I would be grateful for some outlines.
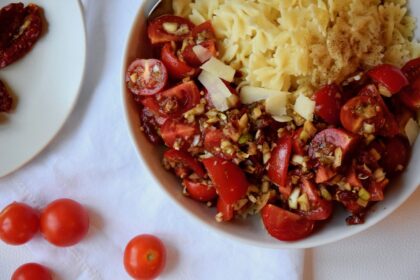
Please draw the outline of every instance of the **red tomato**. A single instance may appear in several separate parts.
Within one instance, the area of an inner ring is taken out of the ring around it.
[[[198,176],[203,178],[206,175],[204,170],[200,163],[193,157],[189,153],[172,149],[170,149],[164,152],[163,156],[166,162],[174,169],[176,174],[181,178],[185,178],[187,176],[191,174],[191,171],[198,175]]]
[[[200,137],[199,132],[199,127],[195,124],[190,124],[186,123],[181,120],[177,120],[169,118],[161,127],[160,130],[161,136],[165,143],[168,147],[177,149],[178,150],[186,150],[190,147],[193,142],[195,137]]]
[[[201,96],[199,90],[194,81],[188,81],[175,86],[156,95],[156,98],[159,109],[159,111],[162,116],[176,118],[181,117],[183,113],[188,111],[200,103]]]
[[[384,148],[381,152],[380,164],[384,169],[388,177],[394,176],[400,173],[407,167],[410,156],[410,146],[408,142],[405,138],[399,137],[392,138],[388,138],[384,140]]]
[[[306,237],[310,235],[313,231],[315,223],[314,221],[306,219],[306,218],[271,204],[268,204],[262,209],[261,214],[264,225],[270,235],[280,240],[285,241],[293,241],[301,239]]]
[[[181,80],[187,77],[193,76],[197,73],[196,69],[190,66],[184,62],[179,59],[176,55],[174,49],[170,43],[166,43],[162,49],[161,54],[161,58],[169,73],[172,78],[179,80]]]
[[[316,172],[316,177],[315,182],[318,184],[327,182],[334,177],[337,173],[336,171],[335,171],[331,168],[327,166],[325,166],[321,164],[318,168]]]
[[[339,117],[342,101],[342,95],[340,90],[338,86],[334,84],[328,85],[323,87],[315,93],[314,97],[316,105],[315,110],[315,114],[322,118],[326,123],[334,125],[338,125],[340,121]]]
[[[309,155],[313,158],[319,158],[328,155],[333,155],[336,148],[341,148],[343,158],[346,154],[353,149],[359,140],[358,136],[340,129],[332,128],[327,128],[316,134],[310,144],[309,149]]]
[[[399,92],[403,88],[409,84],[409,81],[400,69],[392,65],[386,64],[376,66],[367,73],[369,77],[381,86],[383,86],[391,94],[395,94]]]
[[[158,145],[162,144],[162,140],[159,134],[158,135],[159,124],[157,121],[156,115],[148,108],[144,106],[140,112],[141,127],[147,138],[151,143]]]
[[[226,152],[224,152],[221,148],[221,144],[223,140],[229,140],[227,136],[224,134],[222,130],[216,129],[209,129],[205,131],[204,142],[204,147],[206,151],[208,151],[214,155],[216,155],[225,159],[230,160],[234,157],[235,153],[230,154]]]
[[[338,202],[342,203],[345,208],[350,212],[354,214],[361,213],[364,209],[362,206],[357,203],[358,198],[358,194],[350,191],[338,191],[336,195],[336,198]]]
[[[363,187],[362,183],[361,182],[357,176],[356,171],[354,166],[351,166],[350,170],[349,170],[347,175],[346,177],[346,181],[353,187],[359,189]]]
[[[333,210],[332,203],[324,199],[320,196],[319,192],[314,184],[310,181],[306,179],[302,179],[302,191],[307,194],[309,200],[310,206],[309,211],[300,211],[301,214],[310,220],[324,220],[328,219],[331,215]]]
[[[195,200],[202,202],[206,202],[213,201],[217,196],[216,190],[214,186],[206,184],[207,183],[201,182],[196,182],[188,179],[184,179],[183,184],[188,192],[189,196]]]
[[[189,45],[182,51],[182,56],[184,59],[190,66],[197,67],[201,66],[204,62],[200,61],[200,60],[195,53],[193,49],[196,45]],[[205,48],[213,57],[217,56],[217,51],[216,42],[213,40],[208,40],[198,44]]]
[[[375,180],[371,180],[367,190],[370,194],[370,201],[382,201],[384,198],[384,190],[387,185],[388,185],[389,181],[390,180],[386,179],[380,182],[376,182]]]
[[[267,166],[268,172],[268,176],[273,183],[280,187],[286,187],[287,179],[287,175],[289,163],[292,151],[292,136],[286,135],[281,137],[278,141],[276,146],[271,153],[271,156]]]
[[[148,31],[148,36],[152,44],[163,43],[174,41],[181,41],[185,38],[189,37],[194,26],[188,19],[181,17],[170,15],[163,15],[151,21],[148,26],[147,33]]]
[[[410,108],[414,110],[416,110],[420,109],[420,77],[419,77],[408,87],[406,88],[398,95],[403,103]]]
[[[124,266],[128,274],[135,279],[153,279],[159,276],[164,268],[166,261],[166,250],[164,245],[160,239],[152,235],[146,234],[140,235],[133,238],[127,245],[124,252]]]
[[[5,208],[4,208],[0,214],[0,239],[6,243],[12,245],[20,245],[25,243],[32,239],[34,235],[38,232],[39,228],[39,220],[38,213],[32,208],[26,204],[22,203],[14,202]]]
[[[154,59],[137,59],[131,63],[127,71],[126,76],[126,80],[127,86],[133,94],[138,95],[151,95],[155,94],[160,91],[165,87],[167,83],[168,77],[167,71],[165,66],[160,60]]]
[[[216,38],[215,32],[212,24],[210,20],[208,20],[197,26],[192,30],[192,35],[198,43],[200,43],[209,40],[215,40]]]
[[[203,163],[207,170],[209,175],[217,190],[220,197],[228,204],[233,204],[244,196],[248,190],[249,184],[242,169],[233,163],[229,161],[216,157],[209,158],[203,159]]]
[[[13,274],[11,278],[11,280],[52,280],[52,277],[49,270],[45,267],[39,264],[35,263],[28,263],[19,267]]]
[[[42,234],[46,240],[55,245],[61,247],[65,247],[74,245],[80,242],[87,234],[89,227],[89,218],[88,213],[84,207],[76,201],[69,199],[59,199],[52,202],[42,211],[40,221],[40,229]]]
[[[217,211],[218,213],[222,213],[222,221],[229,221],[233,219],[234,215],[234,211],[232,205],[225,202],[219,197],[217,203]]]
[[[402,71],[406,76],[411,83],[419,78],[420,78],[420,58],[416,58],[408,62],[403,66]]]

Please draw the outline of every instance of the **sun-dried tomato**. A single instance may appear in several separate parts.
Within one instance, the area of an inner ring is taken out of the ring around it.
[[[2,81],[0,79],[0,112],[7,112],[11,110],[13,102],[13,100],[6,88]]]
[[[42,27],[41,8],[34,4],[29,4],[24,10],[24,18],[20,22],[19,28],[14,28],[17,24],[20,14],[16,11],[16,20],[10,21],[8,23],[9,27],[3,29],[10,32],[4,32],[7,34],[1,36],[8,40],[2,42],[3,47],[0,48],[0,69],[3,68],[19,59],[29,52],[40,36],[42,32]],[[13,34],[9,34],[12,29],[15,29]],[[3,10],[7,8],[6,7],[1,10],[5,13]],[[16,9],[20,8],[13,8],[12,10]]]

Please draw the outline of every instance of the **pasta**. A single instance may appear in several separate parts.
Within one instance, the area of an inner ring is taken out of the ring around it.
[[[219,48],[222,60],[243,73],[241,84],[286,91],[295,91],[301,88],[312,90],[327,83],[340,83],[355,72],[368,69],[380,63],[389,63],[400,67],[403,62],[420,55],[420,44],[413,39],[413,31],[415,27],[415,20],[407,15],[406,0],[235,0],[174,0],[173,4],[176,15],[187,17],[195,24],[199,24],[207,20],[211,20],[215,28],[220,43]]]

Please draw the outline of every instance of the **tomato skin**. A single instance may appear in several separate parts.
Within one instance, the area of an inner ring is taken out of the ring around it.
[[[148,26],[147,33],[148,31],[148,36],[152,44],[164,43],[174,41],[181,41],[189,36],[190,36],[191,32],[195,25],[185,18],[171,15],[163,15],[151,21]],[[183,34],[177,34],[179,35],[169,33],[163,28],[163,24],[168,22],[175,23],[179,25],[184,25],[188,27],[188,31]]]
[[[289,135],[284,135],[278,140],[277,145],[271,153],[270,161],[269,159],[268,164],[268,176],[273,183],[280,187],[286,187],[287,180],[288,176],[287,175],[289,163],[292,151],[292,137]]]
[[[184,122],[180,120],[176,120],[169,117],[165,122],[160,129],[161,136],[165,143],[165,145],[171,148],[175,148],[178,150],[188,150],[196,136],[199,135],[199,129],[197,125],[192,125]],[[179,140],[179,147],[174,147]]]
[[[368,76],[380,85],[384,86],[391,94],[395,94],[399,92],[403,88],[409,84],[409,82],[407,78],[400,69],[392,65],[387,64],[383,64],[375,67],[367,72]]]
[[[28,263],[19,267],[13,274],[11,278],[11,280],[52,280],[52,276],[47,268],[39,264],[35,263]]]
[[[303,130],[303,128],[302,127],[294,131],[292,138],[292,150],[294,154],[301,155],[305,155],[305,143],[304,143],[300,140],[300,136]]]
[[[329,167],[323,166],[325,165],[320,165],[317,170],[316,173],[316,177],[315,182],[318,184],[327,182],[331,179],[337,174],[334,170]]]
[[[314,98],[316,105],[315,110],[315,114],[322,118],[326,122],[329,124],[335,125],[339,124],[340,120],[339,118],[342,101],[342,95],[340,90],[338,86],[334,84],[332,84],[323,87],[315,93]]]
[[[177,80],[181,80],[187,77],[194,76],[197,72],[197,70],[179,59],[176,55],[174,49],[170,43],[166,43],[162,49],[161,54],[161,59],[166,67],[171,77]]]
[[[356,135],[340,129],[332,128],[328,128],[321,131],[315,135],[310,144],[309,149],[309,156],[313,158],[317,158],[317,153],[320,153],[324,155],[327,155],[334,152],[337,147],[341,148],[343,157],[350,151],[354,148],[360,138]]]
[[[307,194],[310,204],[310,211],[300,211],[300,213],[308,219],[316,221],[319,220],[326,220],[331,216],[333,211],[333,207],[331,202],[326,200],[321,197],[313,182],[309,181],[309,180],[304,178],[302,181],[302,191]]]
[[[40,226],[41,233],[45,239],[54,245],[60,247],[65,247],[72,246],[80,242],[87,234],[89,227],[89,216],[86,210],[82,205],[75,201],[70,199],[59,199],[50,203],[41,213]]]
[[[189,65],[193,67],[197,67],[201,66],[204,62],[201,62],[200,60],[195,53],[193,49],[196,45],[188,45],[184,50],[182,53],[182,56],[187,63]],[[217,51],[216,42],[213,40],[208,40],[198,44],[205,48],[212,56],[216,56],[217,55]]]
[[[213,201],[217,196],[216,190],[214,187],[202,182],[196,182],[188,179],[184,179],[183,181],[183,185],[184,185],[190,197],[197,201],[202,202],[206,202]]]
[[[216,188],[221,199],[228,204],[233,204],[244,196],[248,190],[249,184],[242,169],[233,163],[229,161],[216,157],[209,158],[203,159],[203,163],[208,172],[209,175]]]
[[[206,174],[203,168],[199,162],[187,152],[179,151],[174,149],[170,149],[166,151],[165,151],[163,155],[164,159],[171,162],[175,165],[179,165],[179,168],[183,170],[178,172],[176,167],[175,171],[178,176],[182,178],[186,177],[189,173],[188,171],[190,170],[192,171],[199,176],[199,177],[204,178]]]
[[[37,212],[31,207],[26,204],[17,202],[14,202],[4,208],[0,214],[0,239],[6,243],[12,245],[20,245],[25,243],[32,239],[34,235],[38,232],[39,228],[39,217]]]
[[[218,213],[222,213],[222,221],[226,221],[225,222],[232,220],[234,216],[234,211],[232,205],[228,204],[225,202],[219,197],[218,199],[216,208]]]
[[[402,172],[407,166],[409,161],[410,155],[410,146],[406,138],[400,137],[395,137],[393,138],[388,138],[384,140],[384,148],[381,152],[380,166],[382,166],[388,177],[394,177]]]
[[[162,140],[158,133],[159,124],[157,123],[155,115],[149,108],[145,107],[140,111],[140,115],[141,127],[148,140],[153,144],[158,145],[162,144]]]
[[[420,78],[420,58],[417,58],[409,61],[403,66],[402,71],[411,83],[419,78]]]
[[[264,225],[270,235],[279,240],[284,241],[295,241],[306,237],[310,235],[314,230],[315,222],[310,220],[291,212],[271,204],[267,204],[261,211],[261,214]]]
[[[143,234],[137,236],[130,240],[125,249],[124,254],[124,267],[128,274],[135,279],[153,279],[159,276],[166,264],[166,250],[162,241],[155,236],[147,234]]]
[[[193,28],[192,33],[192,35],[198,43],[209,40],[215,40],[216,38],[215,31],[213,26],[211,22],[211,20],[208,20]]]
[[[414,110],[416,110],[420,109],[420,77],[419,77],[408,87],[406,88],[398,95],[401,101],[408,107]]]
[[[160,60],[154,59],[137,59],[132,62],[128,68],[126,75],[126,80],[127,86],[133,94],[138,95],[153,95],[162,90],[166,86],[168,79],[168,75],[167,70],[165,66]]]
[[[177,118],[182,116],[183,114],[191,109],[200,103],[201,96],[198,88],[194,81],[189,81],[177,85],[171,88],[159,93],[154,97],[156,97],[156,101],[160,115],[167,117]]]

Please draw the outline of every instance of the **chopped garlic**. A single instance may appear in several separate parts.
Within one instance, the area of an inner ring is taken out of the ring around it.
[[[292,209],[297,209],[298,207],[298,198],[300,194],[300,190],[299,188],[295,188],[289,197],[288,202],[289,207]]]
[[[419,127],[417,123],[411,118],[410,118],[405,127],[405,133],[411,145],[414,145],[414,143],[416,139],[419,132]]]
[[[313,116],[315,108],[315,102],[309,98],[302,94],[300,94],[296,100],[294,107],[295,112],[305,119],[311,121],[313,120]]]
[[[229,109],[229,105],[227,99],[232,95],[227,87],[220,78],[207,71],[203,70],[199,76],[198,79],[204,86],[207,90],[210,98],[214,107],[219,111],[225,111]]]
[[[163,29],[168,33],[173,34],[175,34],[178,29],[179,26],[178,23],[174,22],[164,22],[162,25]]]
[[[214,57],[211,57],[206,63],[201,66],[201,70],[202,69],[228,82],[232,82],[233,81],[236,70],[230,66],[225,64],[225,63],[218,59]]]

